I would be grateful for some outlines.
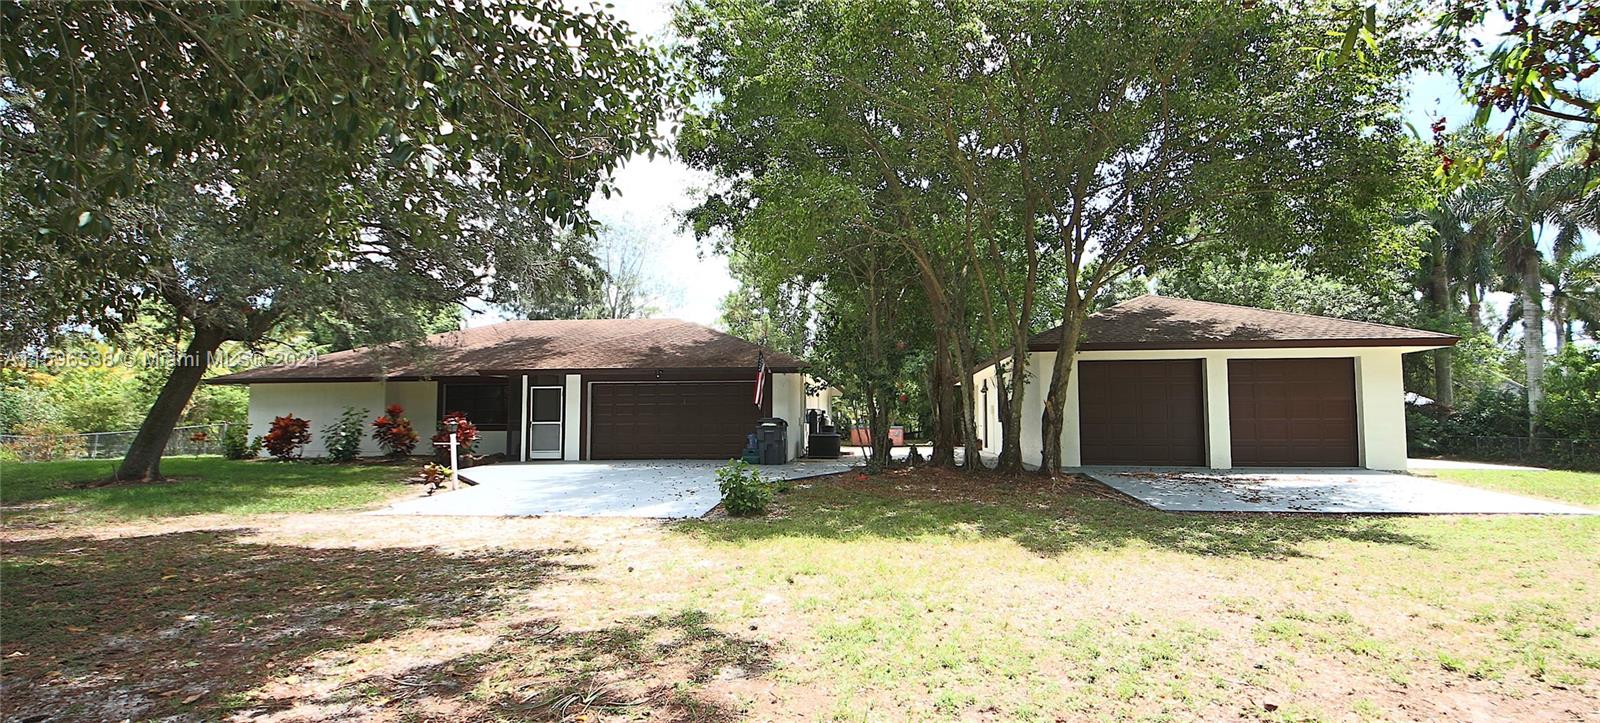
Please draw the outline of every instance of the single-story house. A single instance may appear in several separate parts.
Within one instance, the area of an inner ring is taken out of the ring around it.
[[[275,417],[290,414],[309,420],[314,441],[303,451],[307,457],[326,454],[321,432],[349,407],[367,410],[373,419],[389,404],[400,404],[422,439],[416,452],[423,453],[444,412],[462,411],[482,432],[478,453],[504,452],[508,460],[693,459],[737,459],[759,417],[787,419],[790,459],[803,452],[806,403],[803,360],[694,323],[668,319],[512,321],[429,336],[417,349],[393,347],[366,348],[327,354],[305,363],[262,367],[213,378],[208,383],[248,385],[250,435],[264,435]],[[759,406],[755,395],[758,359],[764,359],[766,371]],[[368,432],[361,453],[381,453]]]
[[[1398,471],[1407,468],[1402,355],[1456,344],[1456,336],[1402,327],[1151,295],[1146,295],[1088,316],[1069,381],[1061,444],[1063,465],[1191,466],[1224,469],[1239,467],[1358,467]],[[1041,415],[1061,335],[1059,326],[1031,338],[1020,435],[1024,464],[1036,465],[1042,460]],[[999,453],[1002,442],[994,364],[1009,363],[1009,355],[983,364],[971,376],[979,410],[978,433],[986,453]]]

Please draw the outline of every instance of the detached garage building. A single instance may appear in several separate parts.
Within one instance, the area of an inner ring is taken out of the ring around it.
[[[1085,322],[1069,387],[1062,445],[1063,466],[1106,465],[1233,467],[1363,467],[1382,470],[1405,470],[1407,457],[1401,355],[1453,345],[1455,336],[1408,328],[1158,296],[1142,296],[1090,316]],[[1030,339],[1021,433],[1024,463],[1037,465],[1042,459],[1041,415],[1061,334],[1059,327]],[[985,452],[998,453],[1002,445],[994,363],[979,368],[971,377],[981,415],[977,423]]]
[[[303,364],[264,367],[215,378],[208,383],[248,385],[250,435],[264,435],[275,417],[290,414],[310,420],[313,438],[304,455],[323,456],[322,432],[348,407],[367,410],[375,418],[389,404],[400,404],[423,440],[417,451],[423,453],[444,412],[463,411],[482,432],[478,453],[504,452],[509,460],[694,459],[737,459],[759,417],[776,417],[788,420],[791,459],[803,451],[805,402],[804,361],[694,323],[666,319],[513,321],[430,336],[418,349],[370,348],[332,353]],[[766,371],[759,406],[755,395],[758,359],[764,359]],[[362,454],[381,453],[369,436],[363,440]]]

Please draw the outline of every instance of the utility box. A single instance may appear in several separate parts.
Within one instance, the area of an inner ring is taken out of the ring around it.
[[[761,464],[783,464],[788,461],[787,432],[788,421],[781,418],[762,418],[757,421],[756,435]]]

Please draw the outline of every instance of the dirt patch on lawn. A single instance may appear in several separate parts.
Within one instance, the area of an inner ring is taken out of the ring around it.
[[[675,574],[656,522],[633,520],[402,518],[325,514],[234,518],[211,516],[122,525],[50,537],[42,529],[4,530],[3,674],[0,678],[0,719],[50,715],[52,720],[173,719],[360,719],[554,720],[583,715],[709,720],[737,717],[737,689],[769,668],[768,643],[714,627],[702,611],[640,604],[639,586],[666,588]]]
[[[883,496],[924,501],[987,504],[1020,504],[1027,507],[1051,507],[1085,497],[1132,503],[1127,497],[1086,476],[1068,474],[1052,477],[1031,473],[1017,475],[988,471],[973,473],[953,469],[922,467],[892,468],[878,475],[869,475],[860,470],[807,480],[796,484],[830,485],[840,489],[868,492]]]

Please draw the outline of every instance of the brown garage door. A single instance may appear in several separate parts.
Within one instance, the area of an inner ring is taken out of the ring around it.
[[[753,403],[752,382],[675,382],[618,383],[595,382],[590,386],[588,439],[591,459],[730,459],[739,457],[760,413]]]
[[[1205,464],[1201,360],[1174,360],[1170,361],[1087,361],[1078,364],[1080,399],[1080,441],[1083,464],[1177,465],[1196,466]]]
[[[1354,370],[1353,358],[1329,358],[1325,359],[1288,359],[1232,360],[1228,363],[1231,441],[1234,466],[1321,466],[1352,467],[1358,464]]]

